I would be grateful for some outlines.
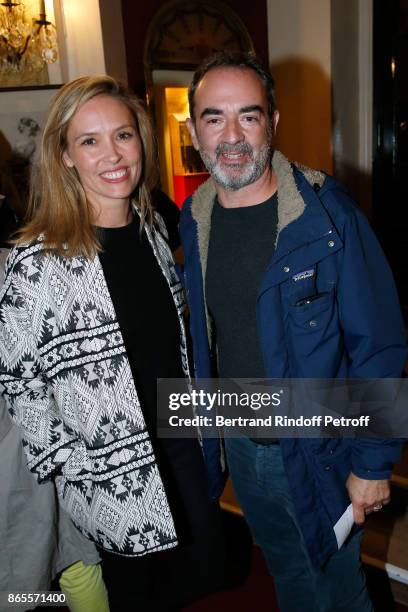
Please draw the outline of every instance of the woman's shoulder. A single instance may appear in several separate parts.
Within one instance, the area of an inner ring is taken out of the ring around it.
[[[8,254],[7,265],[7,269],[16,265],[16,264],[33,257],[35,257],[44,252],[44,247],[40,239],[34,242],[26,243],[20,243],[13,246],[10,250]]]
[[[13,246],[8,252],[4,258],[3,277],[4,289],[11,284],[18,286],[28,280],[34,291],[34,286],[40,284],[41,278],[44,271],[55,257],[46,250],[41,240],[29,243],[20,243]]]

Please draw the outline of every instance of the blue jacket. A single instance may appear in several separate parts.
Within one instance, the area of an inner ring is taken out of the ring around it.
[[[278,234],[275,252],[263,278],[257,299],[257,321],[266,374],[270,378],[365,378],[400,377],[406,360],[405,332],[393,278],[382,251],[366,219],[353,202],[344,187],[322,173],[292,165],[276,150],[272,163],[278,182]],[[319,567],[338,549],[333,527],[350,502],[344,485],[350,471],[363,479],[389,479],[394,461],[398,461],[402,445],[399,441],[371,439],[281,439],[281,449],[298,519],[312,562]],[[205,278],[212,209],[215,195],[214,183],[211,178],[186,201],[181,216],[180,229],[185,258],[185,283],[191,314],[190,323],[196,377],[206,378],[216,375],[211,317],[205,302]],[[205,450],[214,488],[221,487],[220,448],[216,440],[207,440]],[[322,293],[321,298],[303,306],[294,306],[303,297]]]

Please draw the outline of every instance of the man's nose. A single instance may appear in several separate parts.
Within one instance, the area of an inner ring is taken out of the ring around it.
[[[242,141],[244,138],[242,127],[238,119],[229,119],[225,125],[223,137],[224,141],[230,143],[236,143]]]

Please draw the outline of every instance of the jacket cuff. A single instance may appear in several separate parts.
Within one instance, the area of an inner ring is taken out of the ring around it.
[[[392,470],[392,465],[386,468],[379,470],[374,470],[357,467],[353,465],[351,470],[354,475],[362,479],[369,480],[388,480],[391,478]]]
[[[351,455],[351,471],[358,477],[369,480],[388,480],[391,476],[394,464],[400,460],[404,444],[404,440],[400,439],[389,439],[387,440],[375,438],[371,439],[356,439],[352,442]]]

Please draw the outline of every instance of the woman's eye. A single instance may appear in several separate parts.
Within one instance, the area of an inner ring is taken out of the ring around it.
[[[89,138],[84,139],[81,144],[84,145],[92,145],[96,142],[94,138],[89,137]]]
[[[119,139],[123,140],[127,140],[131,138],[132,138],[133,134],[131,132],[127,132],[127,131],[125,132],[120,132],[118,135]]]

